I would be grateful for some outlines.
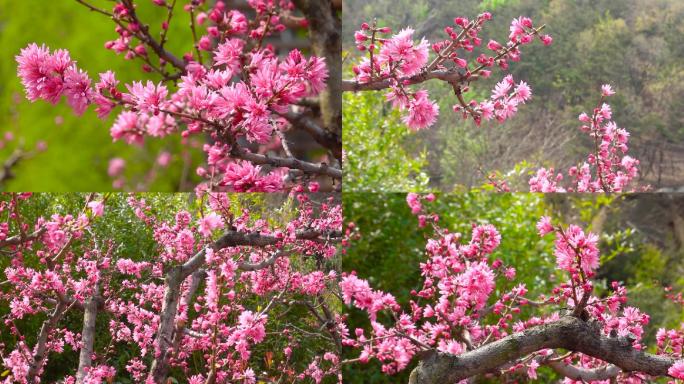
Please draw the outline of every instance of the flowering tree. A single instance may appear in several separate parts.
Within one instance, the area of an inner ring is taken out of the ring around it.
[[[104,118],[116,108],[122,109],[110,130],[113,139],[141,145],[145,138],[180,134],[184,139],[193,135],[206,135],[209,141],[203,147],[208,163],[197,168],[197,174],[207,181],[197,187],[202,190],[228,189],[236,191],[278,191],[311,181],[318,188],[317,178],[339,187],[341,151],[340,57],[339,20],[335,5],[329,1],[290,0],[276,1],[250,0],[251,13],[247,14],[228,8],[223,1],[209,2],[202,0],[185,1],[181,11],[189,15],[194,50],[180,57],[166,49],[167,31],[181,4],[175,0],[153,0],[154,4],[168,16],[159,27],[158,38],[149,25],[139,18],[135,0],[116,1],[111,10],[99,8],[85,0],[76,1],[93,11],[108,17],[116,24],[117,39],[106,42],[105,47],[129,59],[142,60],[142,71],[158,73],[162,82],[133,82],[122,89],[113,71],[101,73],[95,85],[86,72],[79,68],[68,52],[31,44],[17,56],[18,72],[30,101],[42,99],[56,104],[63,96],[78,116],[94,103],[98,116]],[[313,54],[308,58],[298,50],[280,52],[265,40],[288,29],[308,26]],[[289,128],[305,132],[328,153],[315,164],[296,157],[284,134]]]
[[[524,283],[502,292],[498,280],[516,281],[516,269],[496,258],[496,251],[503,240],[495,227],[489,224],[473,225],[470,239],[464,239],[460,233],[452,233],[438,225],[439,217],[424,208],[424,204],[434,200],[434,195],[420,196],[409,193],[407,201],[420,227],[431,226],[435,234],[426,244],[426,261],[420,264],[423,288],[412,292],[413,299],[407,308],[402,308],[391,294],[373,289],[370,283],[353,273],[344,275],[340,284],[344,301],[366,313],[370,326],[351,330],[354,336],[344,339],[345,344],[360,351],[354,361],[365,362],[375,359],[382,363],[383,372],[390,374],[404,370],[413,359],[419,362],[408,379],[412,383],[442,383],[467,382],[476,376],[514,380],[522,375],[536,380],[539,366],[548,366],[564,378],[566,383],[584,382],[601,383],[617,382],[632,383],[649,382],[659,376],[684,379],[682,352],[683,329],[661,330],[657,332],[655,354],[647,353],[642,338],[650,317],[637,308],[627,306],[627,289],[616,282],[610,284],[611,292],[601,297],[595,292],[594,279],[599,263],[598,236],[575,225],[557,225],[550,217],[542,217],[536,226],[540,236],[554,236],[554,253],[557,267],[566,276],[550,293],[531,298]],[[521,313],[534,313],[528,318]]]
[[[364,23],[354,35],[358,50],[368,53],[354,69],[355,79],[343,81],[343,91],[370,91],[390,89],[385,95],[395,108],[404,112],[403,120],[411,130],[422,130],[434,124],[439,113],[437,104],[429,99],[427,89],[413,90],[409,87],[434,79],[443,81],[452,86],[457,102],[452,109],[465,119],[472,118],[478,127],[483,120],[505,121],[515,115],[519,107],[532,97],[531,87],[524,81],[516,82],[510,73],[497,83],[489,99],[467,101],[464,96],[478,79],[491,77],[494,65],[506,71],[510,61],[520,61],[522,45],[531,43],[537,38],[545,45],[552,44],[552,37],[540,33],[546,26],[535,27],[530,18],[522,17],[513,20],[506,45],[490,39],[484,52],[473,59],[466,57],[484,42],[477,35],[492,16],[486,12],[472,20],[462,17],[454,18],[454,25],[445,28],[448,39],[431,43],[423,38],[416,44],[410,27],[388,38],[382,36],[391,32],[390,28]],[[588,133],[594,142],[595,151],[587,157],[587,161],[568,170],[568,176],[572,178],[566,187],[561,186],[562,174],[555,174],[553,169],[541,168],[529,181],[530,192],[619,192],[628,190],[631,182],[638,174],[639,161],[626,155],[629,132],[613,123],[610,105],[604,103],[605,98],[614,94],[611,85],[603,85],[601,98],[591,117],[581,114],[582,131]],[[508,183],[492,174],[487,182],[500,191],[510,191]],[[430,48],[435,57],[430,61]]]
[[[204,194],[193,211],[164,212],[164,206],[147,203],[144,195],[119,196],[99,198],[90,194],[79,211],[68,213],[45,212],[31,221],[24,209],[34,199],[29,195],[4,196],[0,208],[6,220],[0,225],[2,256],[11,258],[2,274],[0,302],[9,312],[2,317],[1,334],[14,336],[14,345],[0,345],[0,357],[5,368],[4,383],[39,383],[51,357],[73,350],[79,353],[78,365],[70,368],[71,375],[60,379],[66,383],[101,383],[128,376],[135,382],[166,383],[172,378],[192,383],[245,383],[311,380],[318,382],[326,375],[339,375],[341,337],[334,325],[340,322],[331,306],[330,290],[338,276],[331,268],[341,236],[341,207],[331,199],[311,199],[306,195],[296,195],[297,209],[284,209],[285,221],[254,217],[249,208],[235,209],[228,194]],[[117,243],[116,234],[132,226],[147,234],[154,244],[148,252],[141,245]],[[106,225],[108,211],[128,212],[129,218],[112,227]],[[37,335],[26,335],[24,323],[28,318],[43,319]],[[66,318],[79,315],[83,320],[77,329],[70,328]],[[117,371],[115,362],[128,355],[125,367]],[[303,356],[313,356],[303,367],[296,362]],[[308,351],[315,346],[322,348],[318,356]],[[142,256],[151,251],[154,257]]]

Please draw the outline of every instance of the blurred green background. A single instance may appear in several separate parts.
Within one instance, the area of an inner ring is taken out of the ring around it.
[[[63,101],[55,107],[43,101],[31,103],[25,98],[22,86],[16,74],[15,56],[30,43],[45,44],[53,50],[58,48],[69,49],[72,58],[97,82],[99,73],[112,69],[122,84],[136,80],[161,80],[157,74],[146,74],[141,71],[142,61],[128,61],[103,47],[105,42],[119,37],[114,30],[115,24],[103,15],[94,13],[72,0],[48,1],[42,0],[0,0],[0,138],[6,132],[13,132],[14,140],[5,143],[0,152],[0,162],[4,162],[22,140],[27,151],[33,149],[39,141],[47,142],[47,150],[19,163],[13,170],[16,176],[2,188],[13,191],[112,191],[112,180],[107,174],[108,161],[115,156],[126,159],[127,188],[160,191],[174,191],[179,189],[183,177],[185,184],[180,189],[187,189],[193,185],[194,167],[184,167],[184,156],[201,159],[201,154],[196,150],[185,153],[187,146],[181,146],[178,138],[147,140],[143,148],[133,147],[121,142],[113,143],[109,131],[117,111],[104,121],[98,119],[92,107],[79,119]],[[187,15],[178,6],[168,34],[168,49],[180,56],[192,47]],[[149,1],[140,1],[138,11],[141,19],[149,23],[153,34],[157,34],[166,12]],[[157,157],[163,150],[172,153],[172,163],[166,168],[154,166]],[[92,4],[110,10],[114,2],[104,0],[92,0]],[[155,167],[154,176],[149,172]]]
[[[604,196],[560,194],[552,195],[530,194],[496,194],[475,192],[459,194],[439,195],[434,203],[424,203],[427,211],[439,214],[441,227],[463,234],[469,240],[472,223],[492,223],[502,235],[501,245],[490,257],[500,259],[517,270],[516,278],[511,281],[499,278],[492,298],[520,283],[526,283],[530,298],[537,298],[539,294],[550,294],[552,287],[568,277],[557,269],[553,249],[553,236],[539,237],[535,225],[541,216],[550,215],[555,223],[575,224],[600,235],[601,263],[595,282],[598,296],[603,295],[612,281],[624,282],[628,290],[628,305],[637,307],[652,317],[646,329],[645,342],[654,351],[655,333],[659,327],[678,328],[684,319],[684,309],[666,299],[664,287],[672,285],[677,293],[684,287],[684,195],[648,194]],[[434,236],[431,230],[417,228],[417,220],[406,204],[406,194],[344,193],[345,221],[356,224],[359,236],[353,240],[343,261],[343,271],[356,271],[360,278],[368,279],[372,287],[392,294],[407,309],[411,290],[421,288],[420,263],[425,260],[426,238]],[[378,361],[345,366],[344,376],[347,383],[390,383],[407,382],[409,373],[416,363],[415,359],[407,369],[394,376],[383,375]],[[350,334],[356,327],[369,328],[368,315],[351,308],[349,318]],[[557,309],[551,306],[547,308],[523,308],[519,319],[526,319],[543,311]],[[538,382],[555,382],[558,378],[547,368],[541,368]],[[346,358],[357,358],[360,351],[349,349]],[[392,323],[388,317],[378,318],[387,325]],[[522,375],[517,382],[527,382],[527,377]]]
[[[684,2],[680,0],[376,0],[344,0],[343,47],[345,79],[353,77],[351,68],[361,55],[355,48],[353,34],[363,22],[377,18],[378,26],[389,26],[395,32],[407,27],[415,28],[414,39],[425,37],[434,42],[445,38],[443,27],[452,26],[455,16],[475,17],[486,9],[493,15],[480,34],[485,46],[489,39],[506,41],[511,20],[522,15],[531,17],[535,25],[547,24],[544,32],[553,35],[554,43],[546,48],[539,41],[522,48],[521,62],[510,62],[510,72],[517,81],[528,81],[533,91],[533,99],[520,108],[518,115],[502,124],[488,121],[478,128],[471,120],[465,121],[450,109],[457,102],[452,89],[439,80],[421,84],[440,106],[439,120],[432,128],[411,134],[389,107],[379,108],[385,91],[344,94],[344,146],[347,159],[345,166],[345,187],[347,191],[401,191],[431,188],[444,191],[460,190],[484,184],[487,173],[495,171],[512,178],[512,190],[527,191],[528,173],[542,166],[565,170],[585,159],[593,144],[588,136],[580,132],[577,117],[581,111],[591,112],[600,97],[600,84],[611,83],[618,94],[609,99],[616,123],[631,133],[629,154],[641,160],[641,183],[671,190],[684,187],[684,12]],[[503,72],[495,68],[490,79],[473,83],[465,97],[481,100],[489,96],[495,82],[503,78]],[[393,175],[409,175],[408,181],[396,185]],[[395,126],[390,135],[380,131]]]

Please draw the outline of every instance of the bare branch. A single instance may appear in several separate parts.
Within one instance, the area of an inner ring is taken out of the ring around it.
[[[399,84],[407,85],[418,84],[433,79],[437,79],[448,82],[452,84],[459,83],[466,79],[463,75],[455,69],[448,70],[440,70],[424,71],[412,76],[397,79]],[[353,91],[354,92],[361,91],[382,90],[390,87],[391,82],[390,78],[386,78],[366,83],[362,83],[352,80],[342,80],[342,91],[345,92]],[[478,79],[478,75],[472,75],[466,80],[471,81]]]
[[[46,348],[49,335],[57,325],[63,316],[67,308],[66,304],[62,302],[58,302],[57,305],[52,313],[43,323],[37,339],[36,345],[34,347],[33,358],[27,376],[30,382],[34,382],[35,379],[39,374],[44,364],[46,356]]]
[[[26,236],[22,236],[21,234],[15,235],[5,239],[5,240],[0,241],[0,248],[2,248],[13,245],[17,245],[25,242],[32,241],[38,238],[47,230],[43,227]]]

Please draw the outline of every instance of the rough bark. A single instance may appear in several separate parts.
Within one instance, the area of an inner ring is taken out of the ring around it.
[[[65,303],[61,302],[58,302],[56,307],[50,316],[42,324],[33,353],[33,360],[30,366],[27,376],[29,382],[32,383],[37,382],[38,376],[44,364],[46,357],[46,348],[49,335],[59,322],[65,313],[66,307]]]
[[[149,375],[153,382],[161,384],[165,383],[169,370],[168,360],[167,356],[173,339],[173,335],[175,328],[175,317],[177,312],[180,295],[180,287],[183,280],[182,275],[182,266],[176,266],[167,272],[165,280],[165,289],[158,330],[154,341],[155,349],[155,357],[152,363]]]
[[[457,382],[472,376],[489,372],[538,350],[549,348],[561,348],[586,354],[600,359],[619,368],[625,372],[638,371],[654,376],[667,376],[668,368],[675,362],[672,358],[649,354],[632,348],[629,340],[622,338],[612,338],[601,335],[599,324],[591,322],[586,322],[573,316],[566,316],[552,323],[531,328],[485,345],[457,356],[438,352],[430,352],[412,372],[409,380],[409,384],[429,384]]]
[[[557,361],[547,362],[546,364],[558,373],[573,380],[587,382],[608,380],[617,376],[622,370],[618,367],[614,365],[608,365],[598,368],[590,369],[586,369],[567,364]]]
[[[320,94],[321,113],[325,128],[337,136],[341,138],[342,126],[342,109],[341,94],[342,72],[341,67],[342,63],[341,54],[341,20],[332,1],[328,0],[294,0],[296,5],[305,15],[309,24],[309,32],[312,48],[316,56],[325,58],[329,73],[326,89]],[[341,145],[339,150],[333,151],[336,157],[341,157]]]
[[[342,145],[341,136],[318,125],[315,120],[305,114],[289,112],[281,115],[286,119],[295,127],[304,131],[314,138],[314,140],[322,146],[332,151],[333,154],[336,158],[341,159],[342,149]]]
[[[99,299],[99,283],[96,283],[93,289],[93,295],[86,301],[84,308],[84,317],[81,338],[81,348],[79,356],[79,363],[76,375],[76,383],[79,384],[83,383],[86,377],[88,371],[92,365],[92,356],[94,344],[96,325],[96,320],[98,311]]]

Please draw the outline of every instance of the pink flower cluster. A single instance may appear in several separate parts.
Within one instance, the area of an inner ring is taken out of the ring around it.
[[[255,161],[250,152],[266,155],[270,151],[281,149],[280,132],[288,129],[289,123],[283,116],[301,99],[317,95],[324,89],[328,74],[325,60],[316,56],[306,57],[296,48],[280,57],[271,46],[261,44],[263,37],[283,31],[284,25],[277,15],[281,12],[291,12],[294,6],[291,2],[252,1],[248,2],[257,12],[256,23],[250,23],[244,14],[236,10],[227,10],[224,1],[216,1],[209,13],[199,12],[195,22],[205,27],[207,33],[199,38],[197,55],[186,55],[180,63],[174,62],[179,71],[174,79],[178,81],[177,90],[172,93],[163,83],[135,82],[126,85],[126,91],[120,90],[114,74],[110,71],[100,74],[100,81],[93,86],[87,74],[76,67],[66,51],[60,49],[52,55],[47,48],[31,44],[17,56],[18,72],[30,100],[44,99],[55,104],[63,94],[78,115],[82,114],[89,104],[95,104],[98,116],[104,118],[118,106],[122,108],[110,130],[113,140],[142,145],[146,137],[161,138],[176,133],[184,137],[209,135],[216,144],[204,146],[207,157],[214,159],[205,167],[198,167],[197,174],[207,181],[200,189],[211,190],[218,187],[240,191],[276,191],[287,187],[284,171],[262,156],[255,165],[238,164],[240,158],[250,157],[250,164]],[[119,21],[116,31],[121,37],[106,44],[107,48],[126,55],[126,59],[139,58],[146,62],[144,69],[149,71],[156,69],[167,81],[173,76],[163,68],[170,59],[160,54],[161,68],[152,67],[147,48],[146,27],[140,25],[132,5],[127,2],[116,2],[112,13]],[[210,52],[213,63],[203,64],[200,50]],[[195,13],[198,4],[185,6],[185,11]],[[256,47],[248,43],[249,38],[259,42]],[[241,187],[240,183],[250,184],[248,188]],[[282,147],[289,157],[289,149]]]
[[[629,134],[625,129],[619,128],[612,118],[611,106],[604,102],[604,98],[615,94],[610,85],[602,85],[602,93],[598,105],[590,116],[585,113],[579,114],[579,121],[582,122],[581,131],[588,134],[593,142],[594,150],[581,165],[570,167],[567,173],[570,179],[567,186],[563,186],[564,175],[560,173],[555,174],[554,169],[540,168],[529,181],[530,192],[622,192],[627,190],[629,185],[638,175],[639,160],[627,155]]]
[[[517,106],[530,98],[532,92],[525,82],[521,82],[509,96],[508,92],[513,84],[512,78],[508,77],[498,84],[491,99],[480,103],[475,100],[466,102],[462,95],[469,90],[464,84],[479,77],[488,77],[492,74],[487,68],[497,65],[506,71],[509,62],[520,60],[520,46],[531,43],[537,36],[546,46],[552,43],[552,37],[539,33],[543,27],[535,28],[529,18],[521,17],[512,21],[508,43],[504,46],[493,40],[486,45],[493,55],[480,54],[471,64],[457,53],[460,48],[465,52],[472,52],[483,43],[478,34],[486,21],[491,20],[491,14],[485,12],[472,21],[462,17],[454,18],[454,25],[445,28],[448,39],[430,44],[423,38],[417,44],[413,38],[414,30],[407,28],[387,39],[380,36],[391,32],[390,28],[363,23],[355,35],[358,50],[369,53],[353,69],[358,84],[370,84],[387,82],[390,89],[386,96],[395,108],[405,111],[403,120],[411,130],[424,129],[434,124],[439,113],[438,105],[430,100],[426,90],[412,91],[406,86],[437,78],[452,84],[459,102],[452,108],[457,112],[462,112],[465,118],[472,117],[478,125],[483,120],[489,120],[495,117],[501,122],[517,113]],[[428,61],[430,47],[436,56],[432,61]]]
[[[541,237],[551,232],[555,232],[556,237],[555,244],[555,254],[558,267],[572,274],[581,272],[587,277],[592,277],[599,265],[598,236],[592,233],[585,234],[583,230],[577,225],[571,225],[564,229],[552,225],[549,217],[542,217],[536,226]]]
[[[493,91],[490,100],[479,102],[473,100],[465,107],[456,104],[452,109],[456,112],[461,112],[464,118],[472,117],[478,126],[482,120],[489,120],[496,118],[498,122],[503,122],[516,114],[518,110],[518,105],[523,104],[532,97],[531,88],[523,81],[516,85],[513,79],[512,75],[508,74],[501,82],[497,83]]]
[[[79,69],[70,57],[68,52],[64,50],[58,50],[52,53],[44,45],[39,47],[34,42],[22,50],[17,58],[18,66],[18,74],[26,91],[27,98],[32,101],[42,99],[55,104],[60,100],[61,96],[66,96],[68,104],[72,107],[77,115],[81,115],[93,100],[94,94],[91,88],[91,81],[85,72]]]

